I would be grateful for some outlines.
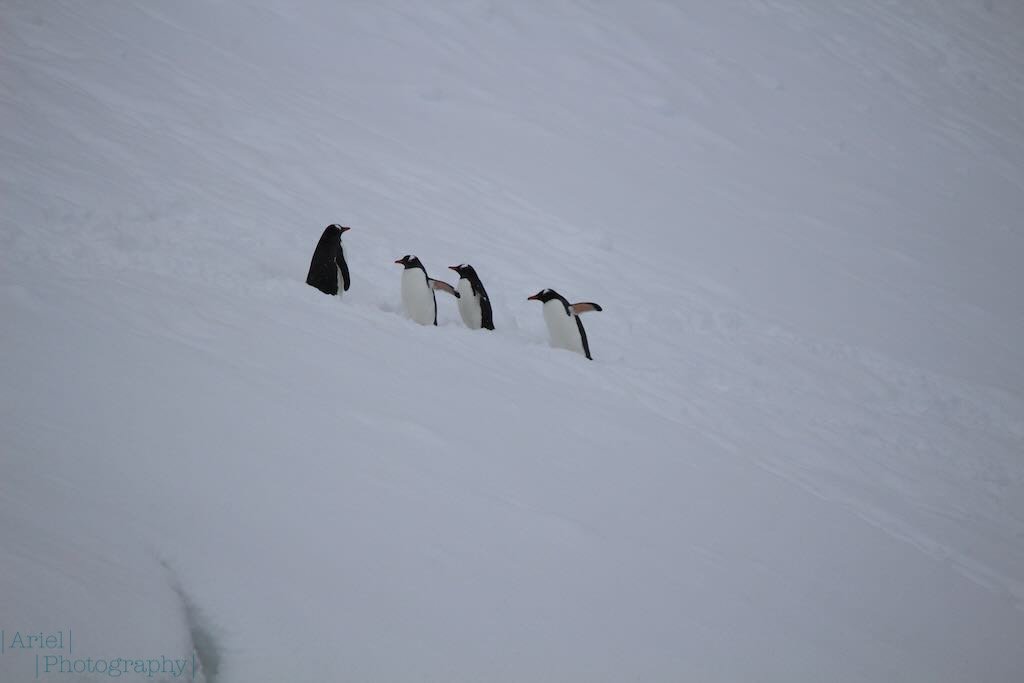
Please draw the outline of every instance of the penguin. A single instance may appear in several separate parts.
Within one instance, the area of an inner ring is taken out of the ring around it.
[[[435,294],[435,290],[441,290],[459,298],[459,293],[450,285],[445,282],[433,279],[428,276],[420,260],[415,255],[407,255],[394,262],[404,267],[401,288],[403,306],[408,316],[416,322],[422,325],[437,325],[437,310]]]
[[[457,291],[459,295],[458,306],[463,322],[471,329],[482,329],[494,330],[492,315],[492,310],[488,295],[482,283],[473,266],[465,264],[448,267],[459,274],[460,278],[457,284]]]
[[[602,307],[595,303],[585,302],[569,304],[567,300],[552,289],[544,289],[527,298],[542,302],[544,316],[549,332],[552,346],[582,353],[587,359],[592,360],[585,330],[578,314],[590,311],[602,311]]]
[[[326,227],[316,247],[312,258],[306,283],[329,295],[340,295],[350,287],[350,277],[345,255],[344,246],[340,236],[351,228],[332,223]]]

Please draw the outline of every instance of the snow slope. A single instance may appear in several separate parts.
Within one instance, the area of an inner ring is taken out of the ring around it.
[[[1024,673],[1024,224],[1024,6],[1017,2],[752,0],[723,3],[369,2],[2,2],[0,19],[0,630],[74,632],[74,657],[201,657],[209,681],[1012,681]],[[466,331],[450,298],[439,297],[439,328],[421,328],[400,315],[398,256],[415,252],[437,278],[453,263],[475,264],[494,300],[496,333]],[[539,305],[524,299],[544,286],[605,307],[584,317],[595,362],[548,347]],[[327,222],[344,222],[354,287],[341,303],[303,284],[313,246]],[[0,681],[32,680],[37,650],[0,652]]]

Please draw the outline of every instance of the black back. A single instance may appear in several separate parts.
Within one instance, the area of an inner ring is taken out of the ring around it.
[[[486,294],[481,285],[480,289],[481,289],[480,303],[481,309],[481,325],[483,329],[494,330],[492,308],[489,299]]]
[[[480,279],[473,266],[467,264],[463,264],[452,268],[462,277],[466,279],[470,282],[472,291],[475,295],[479,296],[481,309],[481,325],[483,329],[494,330],[492,309],[488,295]]]
[[[336,224],[331,224],[325,229],[314,251],[306,281],[307,284],[316,288],[325,294],[338,295],[338,280],[339,268],[343,280],[342,285],[345,292],[350,288],[350,279],[348,267],[341,246],[341,237],[343,230]]]

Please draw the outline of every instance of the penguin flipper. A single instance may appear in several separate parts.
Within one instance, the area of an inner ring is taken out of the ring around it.
[[[428,278],[428,282],[433,290],[441,290],[460,299],[460,295],[453,286],[443,281],[430,278]]]
[[[336,263],[341,273],[343,281],[343,291],[348,291],[350,287],[350,276],[347,262],[342,255],[340,249],[336,259]]]
[[[599,312],[603,310],[601,306],[595,303],[589,302],[581,302],[570,305],[570,312],[577,315],[586,312],[595,311]]]

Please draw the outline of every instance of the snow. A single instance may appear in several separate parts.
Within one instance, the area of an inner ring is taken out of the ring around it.
[[[172,2],[4,2],[0,11],[0,627],[5,633],[72,631],[75,657],[202,657],[208,681],[1012,681],[1024,672],[1024,243],[1024,7],[1019,2],[750,0],[726,3]],[[494,305],[495,332],[466,330],[451,297],[438,296],[438,328],[418,326],[401,315],[399,257],[413,252],[439,277],[452,262],[475,265]],[[525,297],[545,287],[604,308],[584,319],[595,362],[550,347],[540,308]],[[303,284],[310,256],[324,225],[343,223],[353,286],[341,302]],[[33,680],[36,650],[0,653],[0,681]]]

